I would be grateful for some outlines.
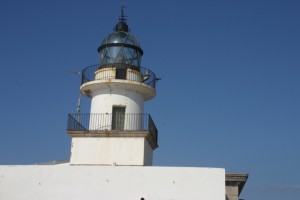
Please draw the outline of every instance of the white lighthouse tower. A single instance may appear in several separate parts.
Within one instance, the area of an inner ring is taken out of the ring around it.
[[[137,166],[152,165],[152,151],[158,147],[157,140],[157,130],[153,121],[150,115],[144,113],[144,102],[155,97],[156,94],[155,85],[158,79],[152,71],[141,66],[141,59],[143,52],[137,40],[133,35],[129,33],[129,29],[122,8],[122,12],[119,21],[115,27],[113,32],[106,37],[98,49],[100,60],[99,64],[93,65],[85,68],[82,72],[82,80],[80,90],[82,94],[91,98],[91,106],[90,113],[82,113],[69,114],[68,119],[68,133],[72,138],[70,165],[132,165]]]

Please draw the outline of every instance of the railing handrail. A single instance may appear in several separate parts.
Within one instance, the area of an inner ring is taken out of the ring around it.
[[[157,81],[155,73],[150,70],[146,68],[133,66],[129,66],[122,69],[130,69],[134,71],[137,71],[143,78],[144,79],[140,79],[133,76],[132,77],[128,76],[127,76],[125,80],[128,80],[140,82],[148,85],[154,88],[155,88],[156,83]],[[86,67],[81,71],[82,77],[81,84],[85,84],[84,83],[96,80],[113,79],[120,79],[115,76],[117,75],[113,75],[110,73],[108,73],[100,78],[95,78],[95,72],[100,69],[104,70],[107,69],[102,67],[98,64],[97,64]],[[110,65],[110,67],[107,67],[108,70],[115,67],[114,65]],[[119,65],[121,64],[116,64],[116,66]]]

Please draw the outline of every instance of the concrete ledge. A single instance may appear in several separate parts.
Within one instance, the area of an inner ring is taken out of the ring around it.
[[[229,200],[238,200],[239,198],[240,193],[241,193],[246,182],[248,178],[248,174],[229,173],[228,173],[227,172],[225,176],[226,178],[226,199]]]

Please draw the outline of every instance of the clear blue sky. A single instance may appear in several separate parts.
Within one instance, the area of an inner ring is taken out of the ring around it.
[[[300,193],[300,28],[300,1],[294,0],[247,0],[161,1],[122,1],[118,0],[106,1],[41,1],[1,0],[0,5],[0,81],[1,85],[0,114],[0,164],[28,164],[52,160],[68,159],[70,154],[70,139],[66,133],[67,113],[76,111],[76,104],[79,91],[80,77],[64,72],[66,70],[81,71],[84,67],[98,63],[97,48],[103,39],[112,29],[118,20],[120,4],[124,2],[131,32],[139,41],[144,51],[142,66],[150,69],[163,79],[157,84],[157,98],[146,103],[146,112],[151,114],[159,130],[159,147],[155,152],[154,165],[172,166],[221,167],[230,172],[250,173],[250,177],[241,196],[246,199],[266,200],[299,199]],[[85,98],[83,104],[83,112],[89,112],[89,100]]]

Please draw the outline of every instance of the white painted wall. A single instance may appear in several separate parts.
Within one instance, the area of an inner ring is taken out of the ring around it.
[[[0,166],[0,200],[22,200],[26,199],[35,200],[67,200],[65,199],[80,200],[86,199],[91,200],[139,200],[143,197],[146,200],[223,200],[225,199],[225,170],[214,168],[191,168],[169,167],[121,167],[117,166],[113,167],[95,166],[71,166],[63,164],[64,165],[36,166]]]
[[[152,151],[153,151],[148,142],[144,137],[72,137],[71,154],[70,164],[79,164],[102,165],[136,165],[140,166],[147,165],[152,165]]]
[[[151,147],[146,139],[144,141],[144,165],[147,166],[152,166],[153,156],[153,151],[152,147]]]
[[[139,93],[129,90],[120,89],[116,88],[112,88],[110,89],[102,89],[94,92],[92,97],[91,104],[91,113],[112,113],[112,108],[114,105],[117,106],[126,106],[126,113],[144,113],[144,101],[143,97]]]

